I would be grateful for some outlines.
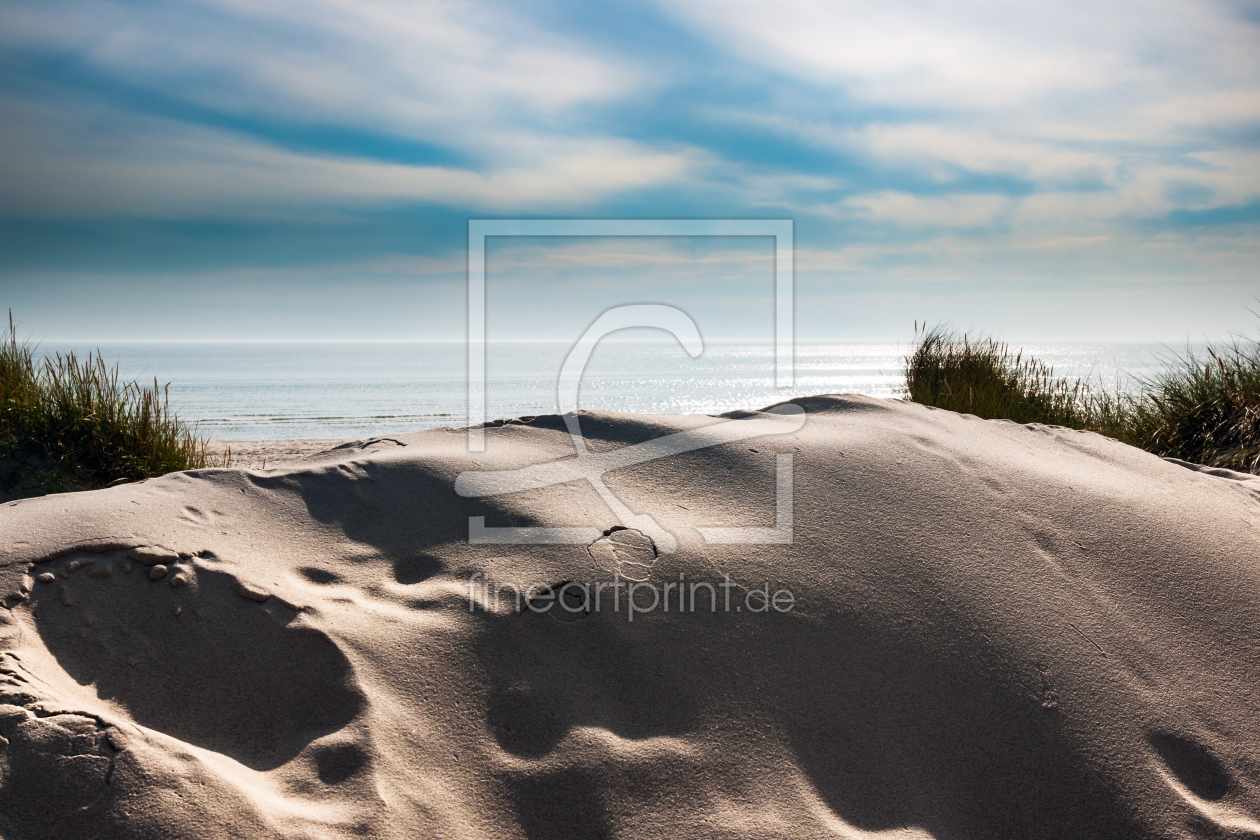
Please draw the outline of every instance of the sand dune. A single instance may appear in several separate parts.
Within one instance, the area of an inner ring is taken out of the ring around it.
[[[0,508],[0,650],[0,835],[6,838],[828,838],[1146,838],[1260,837],[1260,480],[1177,465],[1090,433],[977,419],[899,402],[847,396],[796,400],[808,412],[801,429],[689,451],[605,472],[602,484],[635,515],[648,515],[678,542],[672,554],[621,523],[589,480],[480,497],[455,492],[460,473],[513,470],[574,455],[560,417],[495,424],[483,453],[467,453],[464,433],[443,429],[342,447],[298,464],[265,471],[203,470],[100,491],[13,502]],[[727,420],[593,413],[581,418],[593,451],[606,452]],[[510,587],[568,582],[639,584],[637,614],[622,601],[549,602],[540,586],[519,612]],[[593,529],[596,544],[469,544],[470,517],[489,527]],[[780,535],[790,512],[791,543],[707,543],[696,528],[755,527]],[[790,463],[791,511],[775,496]],[[645,609],[650,593],[673,595],[671,609]]]

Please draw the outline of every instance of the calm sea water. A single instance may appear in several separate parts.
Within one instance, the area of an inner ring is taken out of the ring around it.
[[[222,439],[357,438],[467,423],[466,358],[463,342],[367,343],[114,343],[94,345],[43,344],[42,352],[100,350],[125,378],[170,383],[171,405],[181,418],[198,423],[199,434]],[[892,397],[902,380],[903,358],[909,347],[896,344],[800,344],[796,348],[795,386],[776,390],[771,345],[712,343],[694,360],[672,343],[603,343],[597,348],[584,376],[580,406],[587,409],[666,413],[714,413],[740,408],[759,408],[793,396],[840,392]],[[570,346],[559,342],[500,342],[487,348],[487,417],[496,418],[556,412],[555,380]],[[1091,377],[1112,384],[1118,375],[1149,373],[1169,351],[1159,344],[1029,344],[1024,350],[1053,365],[1059,374]]]

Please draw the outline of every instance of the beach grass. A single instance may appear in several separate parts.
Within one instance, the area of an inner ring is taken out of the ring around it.
[[[0,339],[0,491],[9,496],[26,496],[73,490],[100,488],[181,470],[226,465],[230,455],[220,464],[212,464],[205,440],[170,411],[167,387],[120,381],[117,366],[110,367],[97,351],[80,360],[73,353],[36,359],[36,347],[18,337],[11,313],[7,330]]]
[[[1085,383],[1054,376],[1052,368],[1035,359],[1026,357],[993,338],[956,333],[941,325],[929,328],[916,326],[916,347],[906,361],[905,396],[912,401],[988,419],[1002,418],[1021,423],[1041,423],[1081,428],[1088,420]]]
[[[907,400],[989,419],[1002,419],[1096,431],[1161,456],[1260,475],[1260,340],[1237,338],[1225,347],[1209,347],[1200,355],[1189,348],[1164,360],[1164,369],[1152,377],[1132,377],[1126,387],[1105,387],[1085,380],[1054,376],[1053,368],[992,338],[958,333],[942,325],[920,328],[916,322],[916,345],[907,359],[903,395]]]
[[[1161,455],[1215,467],[1260,475],[1260,340],[1236,338],[1226,346],[1209,347],[1200,355],[1188,348],[1156,376],[1138,381],[1142,392],[1125,406],[1125,427],[1128,442]]]

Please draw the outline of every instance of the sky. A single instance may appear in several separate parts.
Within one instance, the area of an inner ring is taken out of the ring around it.
[[[377,0],[5,1],[0,22],[0,301],[37,340],[463,339],[468,219],[793,219],[797,338],[821,341],[905,340],[917,321],[944,322],[1014,340],[1174,341],[1260,332],[1260,232],[1260,4],[1203,0],[777,2],[397,2]],[[491,338],[573,339],[609,305],[664,302],[688,311],[707,338],[768,340],[772,334],[773,240],[510,237],[487,245],[487,330]]]

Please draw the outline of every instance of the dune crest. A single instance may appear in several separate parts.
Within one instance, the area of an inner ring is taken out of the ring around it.
[[[648,515],[678,541],[672,554],[623,524],[578,469],[569,482],[483,496],[460,495],[457,478],[574,459],[573,444],[560,417],[492,423],[485,453],[467,453],[464,434],[446,428],[338,448],[305,462],[271,470],[199,470],[107,490],[19,501],[0,508],[0,837],[11,838],[147,837],[776,838],[1153,838],[1260,837],[1260,481],[1183,467],[1091,433],[984,420],[893,400],[833,395],[793,401],[807,412],[799,431],[711,445],[645,461],[615,456],[619,449],[724,422],[721,418],[583,413],[590,451],[617,465],[600,479],[634,515]],[[702,535],[776,526],[781,455],[791,455],[791,543],[719,544]],[[586,529],[597,537],[578,544],[470,544],[470,521],[494,528]]]

